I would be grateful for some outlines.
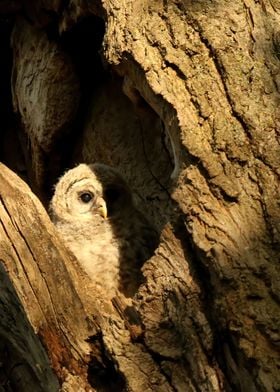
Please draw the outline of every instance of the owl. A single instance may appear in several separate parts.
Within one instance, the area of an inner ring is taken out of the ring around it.
[[[55,191],[50,204],[50,215],[56,227],[68,247],[76,257],[81,266],[95,284],[97,289],[105,290],[111,298],[120,290],[127,296],[132,296],[141,282],[141,267],[144,261],[150,258],[158,244],[158,234],[141,212],[135,206],[130,188],[116,169],[100,163],[90,164],[81,164],[65,173],[60,179],[55,187]]]

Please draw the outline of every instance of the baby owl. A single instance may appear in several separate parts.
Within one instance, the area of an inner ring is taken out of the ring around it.
[[[81,164],[65,173],[60,179],[55,188],[55,192],[50,204],[50,214],[54,223],[70,249],[86,272],[99,288],[105,289],[109,296],[113,297],[118,289],[128,296],[133,295],[140,283],[140,268],[144,261],[150,257],[158,244],[158,235],[141,212],[135,207],[130,189],[122,177],[115,169],[103,164],[97,163],[91,165]]]

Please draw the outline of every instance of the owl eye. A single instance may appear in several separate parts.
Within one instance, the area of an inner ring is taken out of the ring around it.
[[[89,203],[93,198],[93,194],[90,192],[83,192],[85,193],[81,193],[79,196],[80,200],[84,203]]]

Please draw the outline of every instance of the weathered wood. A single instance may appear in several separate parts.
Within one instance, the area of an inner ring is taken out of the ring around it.
[[[3,265],[3,261],[1,259],[0,270],[0,288],[1,292],[0,303],[0,312],[1,316],[0,327],[0,384],[4,391],[18,391],[23,390],[50,391],[50,392],[58,390],[58,382],[50,367],[49,360],[43,347],[39,339],[35,334],[26,316],[25,312],[12,284],[8,277]]]
[[[52,157],[52,161],[59,161],[49,164],[49,169],[61,160],[62,151],[60,150],[60,156],[55,158],[51,155],[55,147],[55,143],[64,136],[68,136],[70,130],[78,108],[80,95],[80,85],[71,59],[59,46],[54,40],[50,41],[46,32],[33,26],[22,18],[18,18],[15,24],[11,40],[13,51],[12,89],[14,111],[19,114],[24,131],[27,135],[23,148],[27,157],[32,162],[29,168],[29,174],[38,190],[42,188],[46,179],[46,170],[45,166],[48,155]]]
[[[68,274],[63,262],[67,257],[65,250],[57,237],[51,222],[39,201],[32,193],[28,186],[13,173],[1,164],[0,177],[1,200],[0,205],[0,218],[1,222],[0,233],[1,240],[0,247],[1,261],[4,265],[15,288],[29,320],[35,331],[43,341],[52,362],[52,366],[62,380],[64,369],[77,374],[82,373],[81,363],[88,362],[86,358],[90,351],[89,344],[85,341],[89,335],[89,329],[94,334],[93,325],[87,319],[87,315]],[[12,313],[15,305],[11,301],[9,305]],[[11,330],[11,339],[16,339]],[[5,317],[1,321],[6,325]]]
[[[108,303],[105,293],[97,293],[72,257],[65,251],[45,213],[29,191],[14,178],[4,188],[0,216],[15,248],[5,262],[9,275],[32,325],[43,339],[56,372],[64,383],[64,391],[83,380],[85,388],[88,370],[91,387],[97,390],[206,391],[238,390],[243,391],[275,391],[280,388],[279,365],[279,251],[280,247],[279,172],[279,110],[280,96],[278,28],[280,24],[280,8],[277,1],[237,1],[230,4],[226,1],[173,1],[163,2],[123,1],[83,2],[74,0],[68,3],[40,0],[32,12],[32,0],[25,11],[34,24],[44,29],[51,20],[57,31],[72,34],[82,43],[88,42],[73,32],[73,26],[83,26],[83,17],[96,16],[104,19],[106,29],[101,54],[108,71],[104,70],[98,83],[92,86],[92,97],[85,102],[89,110],[78,118],[80,129],[74,155],[68,157],[70,161],[101,161],[118,167],[134,190],[139,207],[146,211],[161,234],[161,243],[155,254],[143,267],[145,281],[132,301],[119,297]],[[55,145],[61,131],[52,126],[49,135],[44,124],[38,130],[34,124],[47,113],[51,125],[60,109],[46,112],[48,89],[57,98],[53,83],[45,83],[42,88],[42,103],[37,104],[38,113],[33,113],[31,104],[19,112],[26,132],[40,142],[49,160],[53,158],[49,140]],[[22,87],[27,83],[23,76],[18,85],[13,81],[14,99],[26,103],[37,91],[36,83],[30,83],[26,92]],[[31,56],[26,42],[20,46],[14,39],[12,45],[27,56],[31,70],[37,70],[36,56]],[[65,365],[67,376],[62,374],[64,355],[51,356],[61,345],[74,361]],[[13,74],[25,76],[26,63],[15,57]],[[40,32],[44,38],[44,57],[47,61],[51,52],[47,36]],[[28,218],[22,217],[17,210],[29,199]],[[70,342],[81,356],[78,361],[69,347]],[[60,89],[57,94],[62,94],[67,106],[68,93]],[[43,171],[48,171],[48,163],[39,159]],[[36,31],[24,21],[25,31]],[[6,181],[12,175],[6,171],[1,181]],[[36,242],[44,252],[33,249]],[[87,52],[91,55],[92,45],[88,43]],[[18,22],[14,37],[20,34]],[[59,64],[52,62],[54,69],[59,69]],[[89,70],[86,57],[84,69]]]
[[[42,206],[26,185],[2,164],[0,177],[1,185],[1,257],[22,302],[28,317],[34,328],[46,345],[54,369],[62,381],[72,384],[71,378],[80,377],[80,384],[85,381],[88,366],[95,368],[96,372],[90,372],[93,385],[98,385],[100,367],[104,361],[108,368],[104,367],[103,372],[111,372],[113,380],[121,384],[123,376],[128,389],[133,391],[150,390],[168,391],[172,389],[167,377],[170,361],[178,360],[189,344],[199,350],[198,342],[190,337],[187,344],[184,330],[180,331],[181,325],[171,327],[173,322],[178,322],[177,315],[173,315],[173,301],[178,301],[185,308],[186,297],[190,297],[192,301],[198,302],[198,289],[192,281],[186,263],[184,268],[180,268],[180,262],[185,263],[181,253],[170,263],[164,243],[174,236],[169,228],[166,232],[166,237],[154,260],[147,264],[146,269],[151,271],[147,284],[140,292],[133,306],[127,299],[117,298],[113,301],[113,306],[106,302],[106,293],[98,293],[83,274],[74,260],[67,258],[67,254]],[[194,328],[190,315],[197,322],[202,322],[210,340],[205,343],[205,347],[211,345],[211,332],[202,312],[196,308],[197,315],[193,316],[193,310],[190,306],[190,314],[184,310],[184,318],[190,329]],[[203,363],[203,373],[207,372],[215,378],[215,372],[208,365],[206,356],[200,350],[197,360]],[[172,273],[175,278],[171,281],[163,278],[162,285],[155,285],[154,277],[166,270],[167,276]],[[169,321],[164,322],[164,306],[170,307]],[[116,364],[122,377],[115,374],[112,361]],[[156,353],[164,341],[166,346],[161,348],[164,352]],[[167,373],[159,366],[163,359]],[[163,303],[159,300],[169,292]],[[187,277],[188,284],[180,286]]]

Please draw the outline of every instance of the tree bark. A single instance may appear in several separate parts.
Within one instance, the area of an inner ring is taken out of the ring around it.
[[[0,303],[0,339],[2,384],[21,391],[40,390],[155,391],[276,391],[280,389],[279,360],[279,259],[280,229],[279,176],[280,150],[279,146],[280,102],[279,39],[280,5],[278,1],[183,1],[144,2],[140,1],[66,2],[41,0],[24,2],[4,14],[16,13],[11,40],[13,59],[11,86],[14,113],[2,138],[1,160],[22,175],[18,168],[24,165],[24,177],[46,206],[56,177],[75,163],[100,161],[117,167],[131,185],[138,207],[147,213],[161,235],[160,245],[151,259],[145,262],[142,270],[145,280],[132,300],[120,295],[111,301],[95,289],[74,258],[63,245],[39,200],[18,177],[2,164],[0,175],[0,257],[6,271],[1,269],[4,296]],[[21,156],[9,153],[13,148],[21,151]]]

